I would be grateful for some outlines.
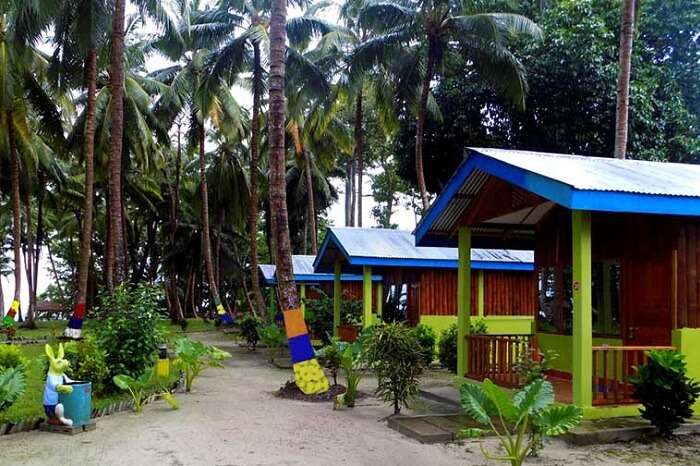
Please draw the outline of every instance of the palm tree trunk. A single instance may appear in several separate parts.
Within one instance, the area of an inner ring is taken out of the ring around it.
[[[125,266],[121,190],[122,173],[123,103],[124,56],[125,0],[115,0],[115,7],[113,19],[110,77],[111,99],[111,127],[108,182],[109,186],[109,192],[110,240],[111,245],[106,255],[106,275],[108,289],[112,290],[124,281],[125,273]]]
[[[13,319],[19,310],[20,304],[22,277],[21,252],[21,215],[19,157],[14,138],[13,116],[10,111],[7,116],[8,126],[8,135],[10,151],[10,168],[12,200],[13,226],[14,279],[14,290],[13,301],[6,317]]]
[[[209,219],[208,187],[206,175],[206,164],[204,140],[205,138],[203,123],[198,122],[199,154],[200,188],[201,187],[202,208],[201,217],[202,252],[204,256],[207,279],[209,286],[209,298],[218,312],[221,303],[215,278],[214,267],[212,256]]]
[[[271,214],[274,219],[274,224],[276,232],[276,272],[278,285],[284,310],[299,308],[299,301],[293,276],[286,194],[285,165],[285,97],[284,93],[285,81],[286,30],[286,0],[273,0],[271,6],[270,29],[269,115],[268,130],[270,162],[270,194]]]
[[[31,200],[29,193],[25,191],[24,199],[26,234],[26,246],[25,269],[29,294],[29,303],[27,311],[27,319],[24,325],[28,328],[36,329],[35,316],[36,296],[32,292],[34,288],[33,266],[34,258],[34,235],[32,223]]]
[[[78,282],[77,293],[73,313],[65,333],[68,338],[80,338],[83,320],[85,315],[92,241],[94,192],[94,139],[95,133],[96,101],[97,55],[95,48],[89,50],[86,59],[87,97],[84,150],[85,158],[85,197],[84,201],[80,259],[78,271]]]
[[[423,165],[423,144],[424,130],[427,108],[427,102],[430,90],[430,84],[434,71],[434,63],[435,59],[432,53],[428,52],[426,72],[423,80],[420,98],[416,130],[415,153],[416,175],[417,182],[422,202],[423,212],[427,211],[429,204],[429,200],[425,181]]]
[[[626,151],[628,136],[629,86],[630,88],[631,64],[631,59],[634,30],[635,10],[635,0],[623,0],[622,21],[620,39],[620,68],[618,78],[617,91],[616,122],[614,152],[614,158],[624,159],[626,155]]]
[[[257,235],[258,229],[258,166],[259,151],[260,109],[262,72],[261,67],[261,54],[258,42],[253,42],[254,57],[253,78],[253,103],[251,129],[250,172],[250,203],[248,223],[249,237],[251,285],[253,291],[255,306],[258,310],[251,308],[254,315],[266,308],[260,285],[258,267]]]
[[[362,206],[363,184],[364,158],[364,140],[363,117],[363,95],[360,89],[356,99],[355,124],[355,138],[356,142],[355,149],[355,158],[357,162],[357,226],[362,228]]]
[[[348,161],[346,177],[345,184],[345,226],[347,227],[352,226],[353,222],[352,220],[354,215],[352,203],[353,179],[353,165],[352,160]]]
[[[357,168],[357,159],[354,153],[351,162],[351,173],[350,177],[351,183],[350,216],[350,226],[353,227],[356,225],[356,218],[357,196],[357,184],[356,180]]]

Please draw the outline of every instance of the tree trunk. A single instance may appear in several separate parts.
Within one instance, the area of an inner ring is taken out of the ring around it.
[[[86,307],[86,302],[88,286],[89,271],[92,249],[92,238],[94,202],[94,144],[96,109],[95,111],[97,67],[97,54],[95,48],[88,51],[86,62],[87,92],[84,151],[85,159],[85,195],[83,213],[83,219],[77,293],[73,313],[65,333],[66,337],[80,338]]]
[[[357,158],[354,152],[351,162],[351,173],[350,177],[351,181],[350,218],[350,226],[352,227],[356,226],[356,218],[357,196],[357,184],[356,180],[357,168]]]
[[[425,181],[423,165],[423,144],[424,130],[427,108],[427,102],[430,90],[430,84],[434,71],[434,57],[432,53],[428,52],[426,72],[423,81],[421,91],[416,129],[415,153],[416,177],[422,203],[423,213],[429,208],[429,200]]]
[[[35,245],[33,228],[32,223],[31,200],[29,192],[25,192],[24,199],[26,234],[26,246],[25,269],[29,294],[29,304],[27,310],[27,319],[24,325],[28,328],[36,328],[35,316],[36,296],[32,292],[34,288],[33,266],[34,260],[34,249]]]
[[[122,174],[123,110],[124,58],[124,42],[125,0],[115,0],[115,7],[113,19],[110,77],[111,101],[111,126],[108,183],[109,193],[110,240],[111,246],[106,255],[106,270],[107,286],[110,291],[123,282],[125,275],[125,266],[121,190]]]
[[[255,315],[265,309],[265,303],[260,286],[258,267],[257,232],[258,228],[258,162],[259,154],[260,106],[262,87],[261,53],[258,41],[253,43],[254,58],[253,79],[253,103],[251,129],[250,168],[250,202],[248,223],[249,237],[251,286],[253,291],[255,307],[251,309]]]
[[[10,111],[7,117],[8,125],[8,135],[10,151],[10,158],[11,196],[13,219],[13,242],[14,264],[14,290],[13,301],[6,317],[14,319],[15,315],[19,312],[22,279],[21,250],[21,215],[19,157],[14,138],[13,116]]]
[[[274,219],[274,226],[276,230],[276,271],[278,286],[282,299],[283,310],[295,309],[299,307],[299,300],[293,276],[286,194],[285,167],[285,97],[284,93],[285,81],[286,29],[286,0],[273,0],[271,5],[270,30],[269,113],[268,129],[270,164],[270,194],[271,214]]]
[[[197,122],[198,128],[199,150],[199,161],[200,181],[202,204],[201,220],[202,252],[204,256],[207,279],[209,286],[209,295],[211,302],[218,311],[221,303],[217,286],[215,279],[210,237],[208,190],[206,174],[206,164],[204,140],[205,139],[204,126],[203,122]]]
[[[360,90],[356,99],[355,124],[355,128],[354,130],[356,143],[355,150],[355,158],[357,162],[357,226],[362,228],[362,206],[363,184],[364,158],[364,140],[363,117],[363,97],[362,90]]]
[[[620,60],[620,68],[618,77],[617,92],[616,119],[614,154],[614,158],[624,159],[626,156],[626,151],[628,136],[629,89],[630,85],[632,48],[634,31],[635,11],[635,0],[623,0],[622,21],[620,39],[620,48],[619,52]]]
[[[353,182],[353,160],[351,159],[348,163],[345,184],[345,226],[348,227],[353,225],[353,218],[354,214],[352,202]]]

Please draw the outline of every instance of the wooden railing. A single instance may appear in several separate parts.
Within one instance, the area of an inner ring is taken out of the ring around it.
[[[593,346],[593,383],[593,405],[606,405],[629,404],[637,403],[633,396],[633,387],[629,381],[630,377],[636,374],[636,366],[643,365],[647,362],[647,351],[654,349],[675,349],[671,346]]]
[[[517,387],[519,383],[519,378],[515,368],[517,362],[521,360],[524,353],[534,347],[534,335],[471,335],[467,337],[468,346],[468,368],[467,377],[477,380],[491,379],[495,383],[508,387]]]

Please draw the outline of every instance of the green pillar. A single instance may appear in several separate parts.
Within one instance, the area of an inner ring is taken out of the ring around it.
[[[305,312],[306,310],[305,302],[306,294],[306,287],[304,283],[300,284],[300,293],[301,305],[302,315],[305,320],[306,316]]]
[[[340,324],[340,313],[342,292],[341,281],[340,279],[341,275],[341,265],[339,261],[336,261],[334,265],[334,275],[333,298],[333,336],[338,338],[338,328]]]
[[[366,328],[372,324],[372,270],[370,266],[363,266],[363,318],[362,320],[363,328]]]
[[[572,369],[573,403],[578,406],[584,408],[592,406],[592,288],[591,255],[591,212],[574,210],[572,212],[573,288],[573,365]]]
[[[380,280],[377,284],[376,293],[376,302],[377,300],[376,310],[378,322],[383,322],[382,313],[383,315],[383,302],[384,298],[383,293],[383,284]]]
[[[466,338],[468,334],[470,321],[471,279],[471,232],[469,228],[460,226],[458,236],[458,252],[459,256],[458,263],[458,326],[457,349],[457,376],[465,376],[468,369],[468,348]]]
[[[477,286],[478,294],[477,299],[478,313],[479,317],[483,317],[485,308],[484,293],[484,271],[479,269],[477,278],[477,282],[478,288]]]

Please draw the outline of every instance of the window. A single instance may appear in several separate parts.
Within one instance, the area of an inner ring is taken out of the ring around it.
[[[570,335],[572,331],[573,317],[572,272],[570,267],[557,266],[541,268],[538,272],[539,309],[537,315],[537,329],[542,332],[566,334]],[[597,334],[610,335],[620,335],[619,301],[620,266],[618,261],[605,261],[592,263],[592,314],[593,332]]]

